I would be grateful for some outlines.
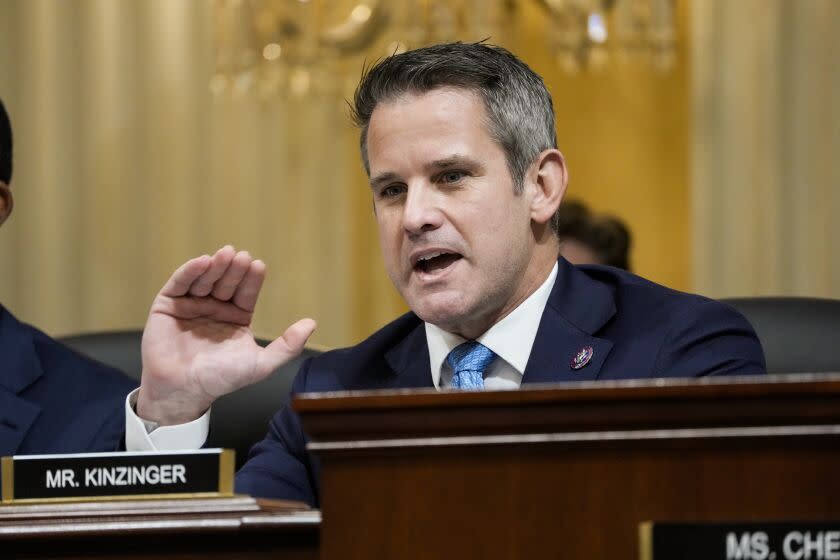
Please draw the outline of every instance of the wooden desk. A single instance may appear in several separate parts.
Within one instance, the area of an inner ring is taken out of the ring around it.
[[[683,380],[553,386],[509,392],[455,393],[419,392],[303,395],[294,400],[321,466],[323,524],[318,512],[295,504],[238,499],[0,507],[0,558],[169,558],[203,560],[215,558],[395,559],[470,558],[515,560],[528,558],[637,559],[639,524],[644,521],[785,521],[838,520],[840,509],[840,375],[739,380]]]
[[[553,386],[509,392],[311,394],[298,397],[294,404],[311,439],[310,450],[321,459],[321,559],[535,558],[638,559],[638,525],[644,521],[685,521],[837,520],[840,510],[840,374],[816,377],[650,381]]]
[[[252,499],[248,497],[237,497],[230,499],[204,499],[5,506],[0,509],[0,558],[123,559],[167,558],[183,560],[242,559],[314,560],[318,558],[318,537],[320,513],[295,503]]]

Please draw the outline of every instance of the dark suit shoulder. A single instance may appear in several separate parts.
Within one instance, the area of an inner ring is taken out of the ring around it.
[[[708,297],[676,290],[656,283],[627,271],[608,266],[596,265],[581,265],[576,268],[592,279],[609,287],[613,293],[617,308],[621,314],[631,314],[635,322],[644,319],[654,322],[688,316],[699,311],[704,313],[706,308],[716,308],[718,312],[730,315],[736,320],[740,319],[748,325],[746,319],[731,307]]]
[[[651,359],[648,371],[658,377],[735,374],[762,374],[765,370],[763,350],[751,324],[735,309],[713,299],[668,288],[625,271],[605,266],[587,265],[576,267],[591,279],[609,287],[614,295],[616,314],[601,330],[599,334],[614,341],[616,345],[611,358],[633,354],[635,363],[644,363],[644,357]]]
[[[51,374],[59,373],[66,380],[68,375],[72,375],[79,382],[95,384],[95,386],[87,385],[88,395],[106,395],[113,391],[117,391],[124,395],[137,386],[138,382],[117,369],[97,361],[81,354],[33,327],[28,327],[32,329],[34,346],[46,373]]]
[[[394,372],[387,359],[388,352],[400,345],[408,338],[423,330],[423,323],[415,314],[409,312],[389,323],[358,344],[350,347],[329,351],[312,358],[304,369],[306,379],[301,385],[308,391],[359,390],[386,388],[390,386]],[[423,331],[423,342],[425,346],[425,336]]]
[[[56,453],[115,450],[119,444],[124,428],[124,412],[122,408],[126,396],[138,383],[117,370],[78,354],[34,327],[18,321],[5,309],[0,308],[0,352],[7,358],[0,372],[0,384],[8,391],[6,407],[0,416],[10,416],[5,419],[17,423],[18,431],[1,445],[21,454],[34,453]]]

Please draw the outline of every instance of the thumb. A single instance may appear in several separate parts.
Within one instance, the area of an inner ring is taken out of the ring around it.
[[[317,326],[314,320],[306,318],[298,321],[287,328],[283,335],[272,342],[263,349],[260,367],[264,372],[269,373],[297,357],[303,350],[305,345]]]

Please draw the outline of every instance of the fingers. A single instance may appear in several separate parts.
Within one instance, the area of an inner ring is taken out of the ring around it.
[[[193,283],[189,291],[190,295],[201,297],[206,296],[211,293],[215,284],[225,273],[230,266],[236,253],[233,246],[227,245],[218,250],[211,258],[210,265]]]
[[[176,270],[169,279],[162,289],[160,293],[165,296],[172,297],[178,297],[186,295],[192,285],[209,267],[212,259],[207,255],[203,255],[189,260]]]
[[[191,296],[199,298],[210,296],[221,301],[230,301],[239,308],[248,312],[253,312],[265,277],[266,266],[262,261],[253,259],[247,251],[236,252],[231,245],[220,248],[212,257],[206,255],[190,260],[179,268],[168,281],[161,293],[171,297]]]
[[[265,277],[266,268],[264,263],[260,260],[253,260],[248,269],[238,286],[232,300],[235,305],[240,308],[247,311],[254,311],[259,293]]]
[[[212,290],[212,296],[217,299],[224,301],[228,301],[233,297],[236,290],[242,281],[250,266],[253,260],[247,251],[241,251],[236,253],[223,275],[214,284]]]
[[[227,302],[220,301],[213,298],[185,296],[183,297],[165,298],[157,302],[153,309],[154,312],[161,313],[181,319],[190,319],[205,318],[209,320],[245,326],[250,325],[253,314]]]
[[[317,326],[314,320],[306,318],[298,321],[286,329],[283,335],[275,340],[266,347],[261,354],[260,368],[265,376],[297,356],[303,351],[305,345]]]
[[[282,337],[289,349],[296,355],[302,351],[307,341],[313,333],[317,326],[316,322],[309,318],[303,318],[287,328]],[[276,342],[275,340],[268,348]]]

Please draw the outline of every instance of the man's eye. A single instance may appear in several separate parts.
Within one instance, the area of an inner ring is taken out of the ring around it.
[[[382,189],[380,192],[380,196],[384,198],[392,198],[400,195],[405,191],[405,187],[402,185],[392,185]]]
[[[441,176],[441,180],[445,183],[456,183],[462,180],[464,176],[464,173],[459,171],[448,171]]]

